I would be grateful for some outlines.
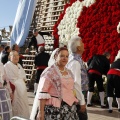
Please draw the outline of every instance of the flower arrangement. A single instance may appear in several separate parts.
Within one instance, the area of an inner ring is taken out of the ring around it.
[[[70,3],[65,5],[63,13],[62,12],[58,20],[53,29],[53,34],[55,38],[55,47],[56,47],[61,43],[67,45],[68,39],[69,41],[71,37],[75,35],[79,35],[82,39],[84,43],[85,47],[85,51],[82,57],[83,57],[84,61],[86,61],[95,54],[101,54],[106,51],[109,51],[111,54],[111,62],[115,60],[114,59],[117,53],[120,48],[120,33],[119,35],[120,27],[120,1],[118,0],[86,0],[82,1],[76,0],[71,0]]]

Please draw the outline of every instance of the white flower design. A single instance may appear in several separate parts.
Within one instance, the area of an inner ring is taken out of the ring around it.
[[[58,27],[58,32],[60,45],[61,44],[67,45],[68,39],[69,41],[71,37],[75,35],[78,35],[79,33],[79,28],[76,27],[77,23],[77,20],[80,15],[82,11],[84,6],[88,7],[97,1],[95,0],[85,0],[81,2],[79,1],[77,1],[72,4],[72,6],[71,6],[66,9],[66,13],[60,23]]]

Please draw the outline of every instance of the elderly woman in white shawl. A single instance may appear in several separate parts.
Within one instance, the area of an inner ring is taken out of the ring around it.
[[[5,77],[5,75],[3,63],[0,62],[0,110],[1,108],[0,113],[0,120],[10,120],[10,119],[12,116],[12,111],[11,102],[10,95],[11,93],[10,88],[9,91],[8,93],[8,89],[5,88],[9,88],[9,87],[10,86],[4,87],[3,85]]]
[[[14,95],[12,103],[13,115],[14,116],[18,116],[26,118],[29,118],[29,107],[28,103],[27,92],[25,82],[26,77],[25,72],[20,64],[18,63],[19,59],[19,55],[17,51],[11,51],[9,55],[10,59],[11,60],[7,62],[4,67],[5,69],[7,82],[8,80],[11,83],[13,95]]]

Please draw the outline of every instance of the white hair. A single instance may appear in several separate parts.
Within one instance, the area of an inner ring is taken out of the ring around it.
[[[120,51],[119,49],[117,56],[115,57],[115,61],[118,59],[120,59]]]
[[[81,37],[77,36],[73,36],[68,42],[68,48],[69,52],[75,53],[77,51],[77,47],[80,46],[80,40],[82,40]]]

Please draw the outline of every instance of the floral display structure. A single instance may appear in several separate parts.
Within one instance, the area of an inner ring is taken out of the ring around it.
[[[54,26],[53,29],[53,33],[55,40],[54,46],[55,48],[58,47],[59,44],[63,44],[67,45],[68,39],[69,41],[71,37],[75,35],[79,35],[82,39],[84,43],[85,47],[85,51],[82,57],[83,57],[84,61],[86,61],[90,58],[95,54],[102,54],[106,51],[109,51],[111,54],[111,62],[113,62],[115,57],[116,56],[118,51],[120,48],[120,0],[70,0],[70,3],[65,5],[64,7],[64,11],[61,13],[57,22]]]

